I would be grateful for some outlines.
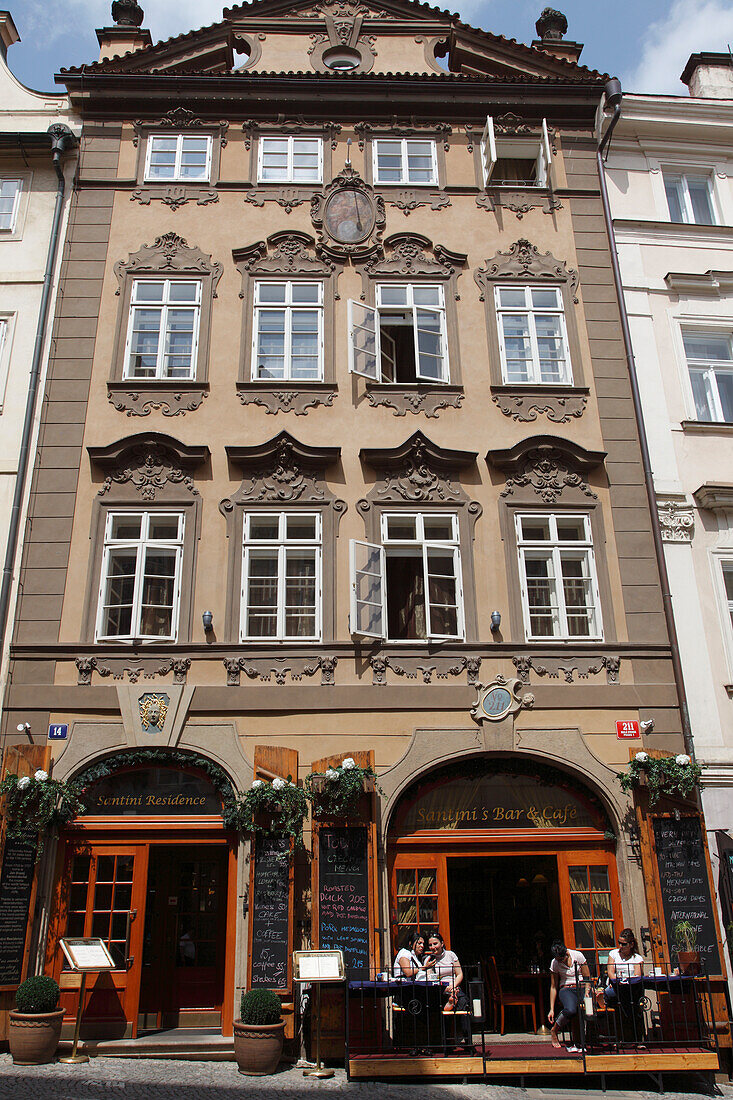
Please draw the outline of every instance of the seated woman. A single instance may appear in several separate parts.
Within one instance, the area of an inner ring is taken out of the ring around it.
[[[463,980],[463,971],[457,955],[446,948],[442,935],[437,930],[429,935],[427,952],[424,963],[429,967],[427,974],[428,978],[437,978],[441,983],[443,993],[446,999],[443,1012],[447,1014],[455,1012],[461,1012],[463,1045],[468,1048],[472,1047],[471,1029],[469,1024],[470,1008],[468,997],[460,987]]]
[[[586,992],[590,992],[590,973],[585,956],[579,951],[567,948],[563,941],[555,941],[551,949],[553,957],[550,967],[551,976],[549,1020],[551,1027],[552,1046],[559,1049],[561,1045],[558,1035],[559,1030],[570,1022],[573,1036],[573,1044],[567,1048],[570,1053],[581,1053],[578,1044],[578,1002],[582,992],[580,982],[581,977],[585,979]],[[561,1004],[561,1012],[556,1016],[555,1007],[558,998]]]
[[[395,979],[410,979],[414,981],[427,981],[427,966],[424,962],[425,948],[425,936],[416,930],[410,937],[406,946],[397,953],[393,966],[393,975]]]
[[[632,929],[625,927],[618,936],[618,948],[613,950],[609,954],[607,967],[608,983],[603,993],[605,1005],[620,1009],[622,1032],[630,1032],[638,1039],[643,1038],[643,1014],[640,1004],[643,994],[643,985],[641,981],[632,983],[631,978],[641,978],[643,971],[643,958],[639,952],[635,935]]]

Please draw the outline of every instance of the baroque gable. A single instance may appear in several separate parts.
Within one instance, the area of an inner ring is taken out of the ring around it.
[[[157,274],[166,273],[199,274],[212,276],[213,297],[216,297],[216,288],[223,272],[223,264],[214,261],[197,247],[190,247],[186,240],[173,232],[169,232],[155,238],[153,245],[143,245],[137,252],[130,254],[127,261],[118,261],[114,266],[114,271],[119,283],[116,294],[120,294],[125,278],[129,275],[153,273]]]
[[[507,474],[505,487],[499,495],[503,498],[521,496],[530,500],[537,496],[544,504],[554,505],[568,490],[597,501],[597,495],[585,480],[586,475],[604,464],[605,453],[590,451],[571,441],[551,436],[535,436],[523,440],[510,449],[489,451],[486,457],[489,465]]]
[[[549,251],[543,253],[527,239],[522,238],[513,243],[507,252],[497,252],[495,256],[487,260],[484,267],[479,267],[474,273],[474,278],[480,290],[480,300],[484,301],[492,284],[503,279],[523,279],[567,283],[572,293],[574,304],[578,303],[577,291],[579,278],[576,270],[569,268],[565,261],[557,258]]]
[[[189,446],[161,433],[151,432],[125,438],[108,446],[87,448],[92,465],[104,471],[106,476],[98,494],[101,497],[111,492],[115,486],[127,487],[140,500],[153,503],[162,495],[169,497],[182,489],[192,497],[200,496],[192,477],[193,472],[209,459],[209,448],[205,446]]]
[[[362,513],[369,511],[373,504],[393,503],[423,504],[427,503],[463,505],[470,501],[458,479],[459,470],[475,465],[476,452],[453,451],[438,447],[419,430],[399,447],[388,449],[361,449],[361,460],[377,472],[377,481],[367,497],[359,501],[357,506]],[[472,503],[469,507],[479,511],[479,505]]]
[[[233,256],[243,275],[298,275],[328,277],[335,271],[335,265],[330,259],[323,257],[315,251],[316,240],[307,233],[281,231],[268,237],[266,241],[260,241],[246,247],[233,250]]]
[[[276,437],[261,445],[244,447],[226,446],[227,454],[231,463],[243,471],[244,476],[240,487],[234,495],[220,502],[220,510],[225,516],[232,512],[235,504],[254,504],[283,505],[307,503],[332,506],[339,515],[346,510],[345,502],[334,497],[325,483],[325,469],[339,460],[340,447],[320,448],[305,446],[284,430]]]

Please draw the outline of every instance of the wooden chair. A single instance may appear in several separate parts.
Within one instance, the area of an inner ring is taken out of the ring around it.
[[[495,957],[489,956],[486,961],[488,984],[495,1016],[498,1012],[500,1019],[500,1034],[505,1035],[505,1008],[512,1007],[522,1008],[523,1022],[526,1028],[526,1010],[531,1009],[533,1029],[534,1033],[537,1033],[536,1006],[534,996],[526,994],[507,994],[503,992],[496,963]]]

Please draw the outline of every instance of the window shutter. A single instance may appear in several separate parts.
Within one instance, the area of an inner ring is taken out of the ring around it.
[[[481,152],[484,175],[484,184],[488,184],[497,160],[496,146],[495,139],[493,120],[491,116],[487,116],[486,122],[481,141]]]
[[[431,382],[446,382],[448,379],[446,350],[443,330],[444,326],[444,310],[434,307],[420,306],[414,308],[414,334],[416,353],[416,375],[419,380]]]
[[[540,157],[543,170],[543,180],[544,186],[552,187],[552,155],[549,135],[547,123],[545,118],[542,119],[542,136],[540,153]]]
[[[351,578],[350,629],[352,634],[383,639],[386,638],[386,605],[385,560],[384,549],[381,545],[368,543],[356,540],[350,540],[350,572]]]
[[[381,381],[380,346],[377,309],[350,299],[347,304],[347,316],[349,336],[349,371],[377,382]]]

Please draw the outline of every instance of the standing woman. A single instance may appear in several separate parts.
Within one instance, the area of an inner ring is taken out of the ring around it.
[[[551,1024],[551,1037],[553,1047],[558,1048],[562,1047],[557,1032],[570,1021],[573,1037],[573,1044],[567,1048],[570,1053],[581,1053],[578,1044],[578,1004],[581,991],[579,977],[586,979],[586,991],[590,991],[590,973],[585,956],[579,951],[567,948],[563,941],[555,941],[551,949],[553,957],[550,968],[551,975],[550,1004],[547,1021]],[[556,1015],[555,1008],[558,998],[561,1004],[560,1013]]]

